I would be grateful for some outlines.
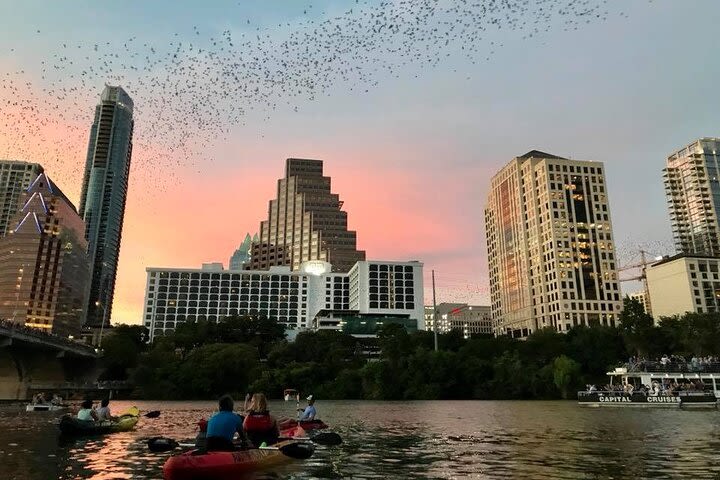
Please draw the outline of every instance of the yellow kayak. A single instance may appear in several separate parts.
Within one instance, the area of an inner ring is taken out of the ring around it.
[[[129,431],[133,429],[139,420],[139,410],[135,407],[131,407],[128,411],[115,420],[101,421],[90,421],[80,420],[75,417],[70,415],[66,415],[61,418],[59,425],[61,433],[68,435],[93,435]]]

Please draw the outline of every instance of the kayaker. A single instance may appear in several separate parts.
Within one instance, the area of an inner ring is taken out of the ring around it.
[[[298,412],[303,412],[299,420],[300,422],[305,421],[310,421],[314,420],[317,414],[314,404],[315,401],[313,395],[310,395],[306,398],[308,405],[305,409],[297,408]]]
[[[230,451],[235,450],[233,439],[236,432],[242,436],[243,434],[243,417],[233,412],[234,406],[234,401],[230,395],[224,395],[219,400],[219,411],[210,418],[207,424],[206,443],[206,447],[208,451]]]
[[[102,421],[103,420],[113,420],[116,418],[111,415],[111,412],[109,406],[109,398],[105,398],[101,400],[101,405],[95,411],[98,420]]]
[[[271,445],[278,442],[279,436],[279,429],[275,418],[269,412],[265,395],[261,393],[252,394],[252,398],[243,423],[243,428],[247,437],[255,447],[259,447],[263,445]]]
[[[98,419],[96,412],[93,409],[93,400],[87,399],[82,402],[80,410],[77,413],[77,419],[84,421],[97,421]]]

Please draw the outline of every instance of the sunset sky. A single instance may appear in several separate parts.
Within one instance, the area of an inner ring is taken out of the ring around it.
[[[350,228],[358,232],[358,245],[370,259],[419,260],[425,264],[426,278],[436,269],[439,301],[487,302],[487,271],[483,213],[490,177],[513,157],[536,149],[567,157],[605,162],[614,229],[621,258],[632,262],[639,244],[655,255],[673,253],[661,173],[667,155],[702,136],[720,136],[718,97],[719,0],[609,0],[609,17],[565,32],[560,19],[529,39],[520,31],[504,30],[487,35],[473,64],[454,45],[437,47],[441,63],[431,68],[397,62],[397,69],[376,73],[372,86],[338,81],[323,95],[270,109],[247,110],[242,122],[206,142],[189,159],[142,134],[150,119],[142,115],[148,92],[127,89],[136,102],[136,139],[112,323],[139,323],[141,314],[147,267],[198,267],[203,262],[220,261],[225,263],[247,233],[254,234],[265,215],[287,157],[320,158],[349,215]],[[301,22],[324,20],[351,8],[370,8],[380,2],[293,0],[214,1],[193,8],[189,2],[131,0],[126,2],[0,0],[0,79],[31,82],[14,91],[0,84],[0,157],[40,162],[77,205],[90,125],[103,82],[73,93],[80,103],[62,105],[79,113],[73,116],[44,111],[44,105],[57,100],[43,90],[51,80],[77,86],[76,79],[54,71],[44,75],[42,69],[53,62],[70,62],[79,53],[61,45],[122,44],[128,40],[161,46],[173,41],[190,41],[202,35],[262,31],[269,37],[285,35]],[[31,116],[24,115],[18,102],[38,106]],[[184,122],[192,133],[193,118],[174,118],[168,121]],[[43,115],[54,116],[42,125]]]

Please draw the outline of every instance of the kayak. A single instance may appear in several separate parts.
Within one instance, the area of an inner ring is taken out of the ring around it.
[[[302,421],[298,422],[297,420],[289,418],[285,418],[278,421],[278,426],[281,432],[287,430],[295,428],[299,426],[306,431],[310,430],[326,429],[330,427],[321,420],[312,420]]]
[[[310,444],[290,440],[281,442],[271,447],[225,452],[205,452],[194,450],[168,458],[163,467],[163,480],[182,480],[201,479],[224,480],[236,480],[247,473],[279,466],[290,462],[295,458],[310,458],[315,448]],[[281,450],[291,448],[293,456],[285,455]]]
[[[58,411],[69,407],[66,405],[60,405],[47,403],[45,404],[26,404],[26,412],[37,412]]]
[[[90,421],[80,420],[75,417],[70,415],[66,415],[61,418],[59,425],[60,430],[62,434],[79,436],[84,435],[95,435],[120,432],[128,431],[133,429],[139,420],[139,411],[136,407],[132,407],[124,414],[120,416],[117,420],[103,421]]]

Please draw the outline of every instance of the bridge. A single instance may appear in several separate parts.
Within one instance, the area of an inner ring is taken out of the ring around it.
[[[5,321],[0,321],[0,400],[27,400],[37,391],[54,392],[71,392],[84,391],[94,385],[95,390],[103,390],[96,381],[100,372],[98,363],[99,353],[94,347],[42,331]]]

